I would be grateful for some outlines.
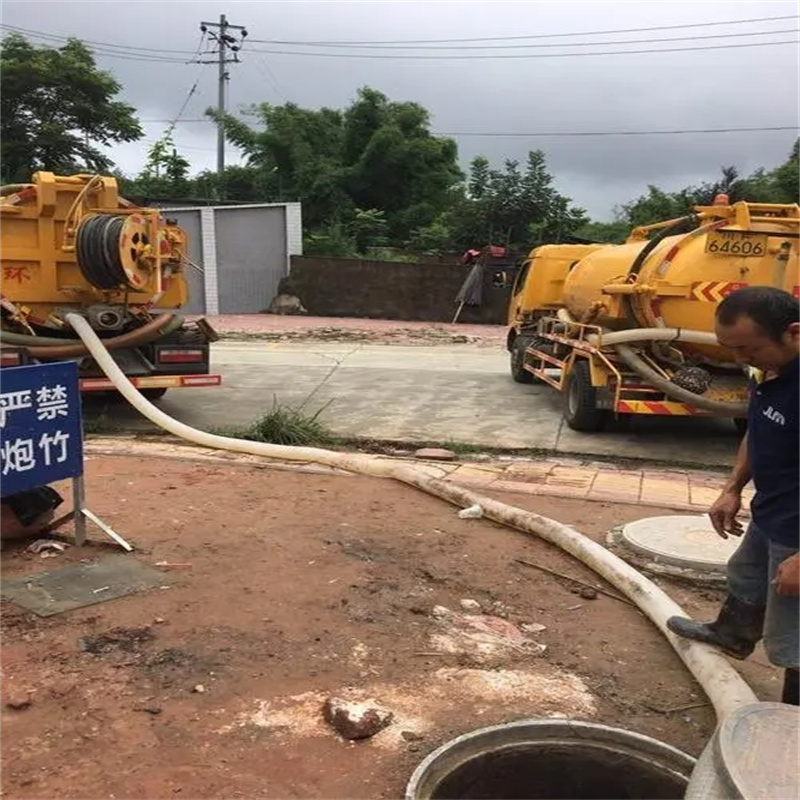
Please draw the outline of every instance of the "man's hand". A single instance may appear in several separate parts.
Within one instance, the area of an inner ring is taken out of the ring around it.
[[[728,489],[722,493],[709,510],[709,516],[715,530],[723,539],[727,539],[728,535],[741,536],[743,532],[743,527],[736,517],[741,507],[741,493],[735,490]]]
[[[800,554],[795,554],[782,562],[778,567],[775,578],[773,581],[777,594],[784,596],[796,596],[800,595]]]

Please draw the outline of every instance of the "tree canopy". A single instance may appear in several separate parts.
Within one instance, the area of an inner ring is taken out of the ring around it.
[[[33,45],[22,36],[11,34],[3,38],[0,59],[2,90],[0,94],[0,164],[4,181],[28,181],[32,173],[41,169],[63,173],[83,169],[107,172],[113,163],[97,146],[138,140],[143,134],[133,107],[115,98],[123,87],[112,75],[97,68],[91,51],[77,39],[71,39],[61,48]]]
[[[516,160],[505,160],[502,170],[492,169],[487,159],[481,156],[473,158],[466,187],[440,222],[450,230],[453,244],[464,248],[484,245],[488,243],[524,247],[546,242],[557,242],[573,234],[576,229],[589,220],[583,210],[574,206],[554,188],[552,176],[547,172],[544,152],[531,151],[523,170]]]
[[[429,224],[450,205],[451,193],[463,177],[457,163],[456,142],[430,134],[428,112],[415,102],[391,102],[383,93],[364,87],[344,112],[327,108],[316,110],[303,109],[292,103],[279,106],[263,103],[249,110],[254,127],[227,115],[223,120],[228,138],[245,153],[247,166],[258,176],[260,189],[268,199],[302,199],[306,223],[312,228],[354,223],[359,213],[382,212],[385,220],[385,233],[391,240],[407,239],[412,230]],[[216,120],[216,112],[210,109],[208,114]]]

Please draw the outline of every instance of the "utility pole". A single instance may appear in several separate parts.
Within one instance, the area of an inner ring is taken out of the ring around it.
[[[222,118],[226,111],[226,84],[230,79],[230,75],[226,68],[227,64],[239,62],[238,54],[247,35],[247,30],[242,26],[229,23],[226,16],[222,13],[217,23],[202,21],[199,28],[203,34],[208,34],[210,38],[216,45],[216,52],[212,51],[208,54],[217,56],[217,61],[196,61],[202,64],[218,64],[218,100],[217,109],[219,117],[217,124],[217,170],[221,185],[225,164],[225,136]],[[228,52],[234,55],[228,58]],[[233,35],[228,31],[238,32]]]

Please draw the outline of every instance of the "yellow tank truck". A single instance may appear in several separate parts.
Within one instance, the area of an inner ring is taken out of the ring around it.
[[[187,301],[185,233],[156,210],[138,207],[121,197],[114,177],[83,174],[61,177],[45,171],[34,174],[32,183],[0,187],[0,260],[2,268],[0,347],[3,367],[70,359],[78,362],[82,391],[114,389],[64,319],[67,312],[78,312],[86,318],[129,378],[148,398],[159,397],[171,387],[219,385],[221,377],[209,373],[209,343],[217,337],[204,320],[189,324],[175,312]]]
[[[701,415],[733,418],[740,430],[745,427],[747,377],[728,351],[719,346],[713,333],[715,308],[724,295],[745,285],[771,285],[798,295],[798,235],[800,228],[800,206],[741,202],[730,204],[726,195],[719,195],[711,206],[697,206],[689,216],[634,229],[624,244],[547,245],[532,250],[518,273],[509,307],[507,346],[513,380],[522,383],[545,382],[564,394],[563,417],[570,429],[589,432],[601,430],[611,416],[636,414],[685,416]]]

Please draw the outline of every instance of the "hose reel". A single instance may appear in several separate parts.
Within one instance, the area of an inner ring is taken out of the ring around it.
[[[104,290],[124,290],[143,291],[149,281],[152,270],[155,265],[153,244],[150,233],[150,226],[147,218],[139,214],[125,215],[95,214],[83,220],[78,229],[76,239],[76,253],[78,266],[84,279],[94,287]]]

